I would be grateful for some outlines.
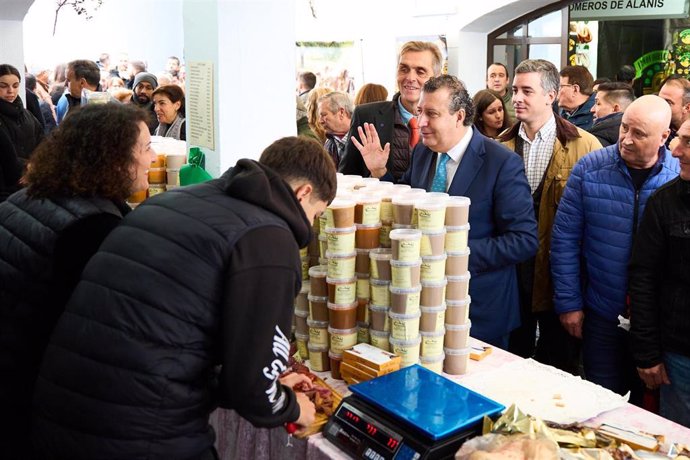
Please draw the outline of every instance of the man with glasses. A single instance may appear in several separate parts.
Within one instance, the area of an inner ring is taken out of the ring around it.
[[[573,124],[581,129],[588,130],[592,127],[593,121],[593,114],[590,110],[595,103],[595,95],[593,91],[593,77],[587,68],[583,66],[566,66],[560,72],[560,89],[558,93],[558,105],[560,109],[560,115]]]

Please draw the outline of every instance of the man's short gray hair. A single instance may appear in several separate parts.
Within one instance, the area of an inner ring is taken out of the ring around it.
[[[560,75],[555,65],[549,61],[541,59],[528,59],[523,61],[516,67],[514,72],[515,74],[528,73],[539,73],[542,88],[544,92],[553,91],[557,93],[559,91],[560,83]]]
[[[448,89],[450,96],[449,113],[453,114],[463,109],[465,113],[465,118],[463,122],[463,126],[469,126],[473,123],[475,111],[473,102],[463,82],[456,77],[451,75],[441,75],[430,79],[423,85],[423,93],[432,93],[439,89],[444,88]]]
[[[317,103],[326,103],[328,108],[330,112],[334,113],[343,108],[350,118],[352,117],[354,106],[352,101],[348,95],[342,92],[332,92],[324,95],[318,99]]]

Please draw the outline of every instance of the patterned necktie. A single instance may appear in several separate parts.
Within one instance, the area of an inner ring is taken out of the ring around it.
[[[419,129],[416,118],[412,117],[408,123],[408,127],[410,131],[409,144],[410,148],[414,148],[419,140]]]
[[[447,170],[446,166],[448,161],[450,157],[447,153],[443,153],[439,158],[431,188],[430,192],[446,192],[447,180]]]

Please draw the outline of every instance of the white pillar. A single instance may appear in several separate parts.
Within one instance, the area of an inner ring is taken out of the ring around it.
[[[34,0],[13,0],[12,2],[4,3],[0,9],[0,64],[10,64],[17,68],[23,76],[24,72],[23,31],[23,19]],[[19,94],[23,95],[25,91],[24,78],[21,78],[21,86]],[[21,98],[26,105],[25,97],[21,96]]]
[[[215,150],[201,149],[207,154],[207,170],[215,177],[244,157],[257,159],[267,146],[281,137],[296,135],[295,104],[295,0],[192,0],[184,2],[185,63],[204,61],[214,64],[214,110]]]

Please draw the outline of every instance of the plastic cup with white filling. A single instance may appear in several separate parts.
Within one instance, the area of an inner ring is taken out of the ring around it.
[[[391,337],[396,339],[405,340],[409,340],[419,336],[419,326],[421,314],[419,311],[408,314],[398,314],[390,310],[389,313],[391,324]]]

